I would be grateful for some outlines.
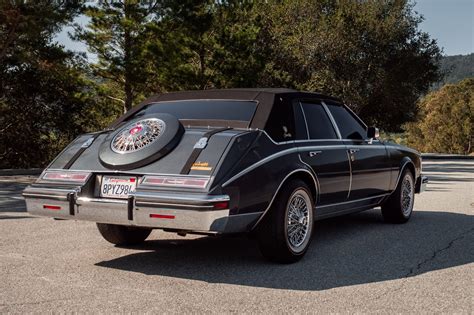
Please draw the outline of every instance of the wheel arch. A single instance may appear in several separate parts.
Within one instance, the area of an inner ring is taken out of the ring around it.
[[[401,165],[399,178],[398,178],[399,180],[401,175],[405,169],[409,169],[411,171],[414,178],[416,177],[416,170],[414,162],[408,157],[404,157],[406,158],[402,159]]]
[[[397,180],[396,180],[394,189],[393,189],[392,193],[396,190],[400,182],[403,172],[407,169],[411,172],[415,181],[416,181],[416,169],[413,161],[408,157],[404,157],[401,162],[400,165],[400,170],[398,174]]]
[[[300,179],[307,184],[310,189],[310,192],[313,199],[314,204],[316,204],[319,196],[319,182],[316,175],[310,171],[304,168],[300,168],[292,171],[287,174],[281,182],[275,192],[270,202],[267,207],[257,221],[252,227],[251,230],[254,230],[267,214],[270,210],[272,206],[274,201],[278,195],[282,187],[287,183],[292,180]]]

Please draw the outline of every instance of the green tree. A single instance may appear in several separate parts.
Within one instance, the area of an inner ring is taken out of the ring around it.
[[[153,54],[153,69],[159,69],[161,76],[160,91],[242,87],[255,86],[263,64],[263,56],[259,54],[258,49],[257,37],[260,29],[256,22],[257,15],[252,9],[254,4],[249,1],[221,1],[217,2],[208,0],[190,1],[171,1],[166,4],[166,13],[155,24],[153,37],[160,41],[153,41],[150,50]]]
[[[432,92],[422,99],[419,105],[420,109],[419,118],[417,122],[410,123],[406,125],[408,145],[412,146],[423,152],[433,152],[459,154],[470,154],[473,150],[473,138],[474,122],[472,116],[474,112],[474,78],[470,78],[462,81],[454,85],[450,84],[446,85],[439,90]]]
[[[412,3],[406,0],[377,0],[361,1],[343,0],[337,1],[317,0],[262,2],[256,8],[262,16],[261,44],[268,46],[268,59],[265,70],[261,75],[261,84],[271,86],[284,86],[307,90],[318,91],[339,96],[368,122],[389,131],[398,131],[403,123],[414,119],[416,115],[416,103],[419,97],[428,91],[430,84],[438,81],[440,74],[438,65],[441,54],[436,42],[418,28],[422,18],[414,12]]]
[[[90,52],[96,56],[97,61],[91,65],[93,74],[98,77],[105,93],[108,89],[107,97],[122,104],[125,112],[146,96],[152,90],[156,90],[160,80],[161,70],[150,68],[150,60],[156,57],[160,59],[165,53],[158,37],[154,37],[157,33],[160,26],[159,22],[163,13],[162,1],[147,1],[126,0],[122,1],[101,1],[97,4],[84,5],[84,13],[90,20],[85,28],[76,24],[76,31],[73,38],[85,42]]]
[[[41,1],[0,1],[0,64],[0,133],[0,168],[9,168],[43,166],[66,144],[84,129],[78,122],[88,96],[88,83],[83,75],[81,62],[73,53],[66,51],[54,41],[54,35],[78,13],[80,6],[74,2]]]

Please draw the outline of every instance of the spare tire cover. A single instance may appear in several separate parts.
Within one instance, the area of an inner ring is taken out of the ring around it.
[[[99,151],[99,159],[102,165],[110,169],[124,170],[138,168],[153,162],[169,153],[179,142],[184,132],[184,128],[175,116],[167,114],[152,114],[150,115],[145,115],[129,121],[123,126],[108,135],[101,144]]]

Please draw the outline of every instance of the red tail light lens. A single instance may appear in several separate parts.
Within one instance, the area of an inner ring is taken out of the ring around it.
[[[43,209],[52,210],[56,211],[61,210],[61,207],[56,205],[45,205],[47,204],[43,205]]]
[[[229,202],[227,201],[221,201],[223,202],[218,202],[213,204],[213,208],[216,210],[221,210],[228,209],[229,207]]]
[[[60,171],[46,171],[41,175],[41,180],[46,181],[66,182],[81,183],[85,183],[90,176],[92,174],[88,172],[82,172]]]
[[[195,188],[205,188],[207,185],[210,179],[209,177],[178,177],[156,176],[144,176],[143,181],[142,179],[141,185],[157,186],[172,187]]]
[[[175,216],[174,215],[170,215],[156,214],[149,214],[150,218],[167,219],[175,219]]]

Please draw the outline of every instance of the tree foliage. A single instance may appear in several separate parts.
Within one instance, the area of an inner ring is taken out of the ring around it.
[[[428,91],[430,84],[439,80],[438,62],[441,56],[436,42],[417,28],[422,18],[413,12],[413,5],[404,0],[390,1],[359,1],[345,0],[335,1],[313,0],[292,1],[288,0],[262,4],[258,9],[263,15],[263,42],[267,44],[271,53],[271,59],[267,66],[263,81],[266,85],[277,86],[287,86],[305,90],[320,91],[340,97],[369,123],[374,124],[386,130],[397,131],[402,123],[412,120],[416,115],[416,102],[419,97]]]
[[[341,0],[271,0],[267,1],[235,0],[214,1],[210,0],[156,0],[148,1],[128,0],[100,1],[0,0],[0,125],[5,136],[0,141],[0,167],[42,166],[78,133],[102,128],[122,113],[152,94],[177,90],[248,87],[286,87],[325,93],[340,97],[368,122],[389,131],[399,131],[402,124],[415,119],[417,112],[417,101],[440,76],[439,67],[440,51],[435,41],[418,29],[421,17],[415,13],[410,0],[371,0],[363,1]],[[88,16],[88,23],[84,26],[76,25],[72,37],[85,43],[90,53],[88,60],[65,49],[54,41],[55,34],[65,26],[70,24],[79,13]]]
[[[93,74],[100,78],[110,85],[108,98],[123,104],[124,111],[128,110],[136,103],[143,98],[143,93],[153,84],[160,72],[160,68],[152,70],[148,67],[150,55],[149,47],[151,43],[153,31],[156,27],[161,16],[161,1],[101,1],[97,4],[85,5],[83,13],[91,19],[86,28],[76,25],[75,39],[83,41],[87,44],[89,51],[97,56],[98,61],[92,65]],[[159,38],[154,38],[155,46],[159,44]]]
[[[54,34],[78,12],[79,6],[71,2],[58,3],[53,1],[0,1],[0,63],[0,133],[0,168],[25,167],[44,165],[60,149],[83,130],[76,119],[81,113],[85,97],[83,89],[86,83],[82,75],[81,65],[72,53],[66,51],[52,40]]]
[[[472,116],[474,112],[474,78],[470,78],[462,81],[454,85],[450,84],[446,85],[439,90],[429,93],[420,103],[420,112],[418,122],[409,123],[406,127],[407,133],[408,145],[412,146],[423,152],[436,152],[456,154],[469,154],[473,152],[473,140],[474,122]]]

